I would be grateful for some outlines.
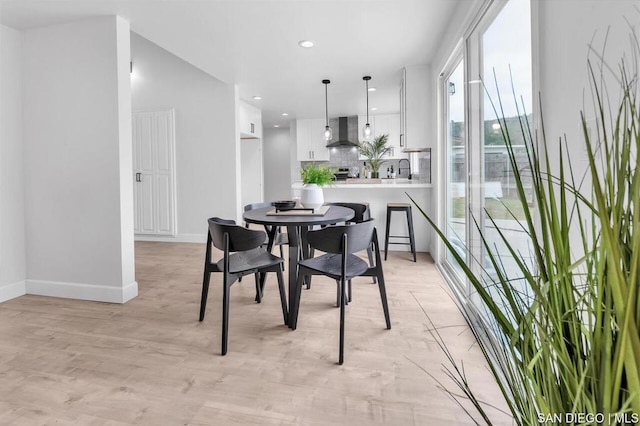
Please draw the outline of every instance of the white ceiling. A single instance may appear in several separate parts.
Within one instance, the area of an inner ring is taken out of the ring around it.
[[[24,29],[104,15],[118,14],[129,21],[132,30],[222,81],[238,84],[241,98],[262,109],[264,126],[279,124],[285,128],[291,118],[324,117],[324,87],[320,80],[329,78],[329,116],[366,114],[364,75],[372,75],[371,85],[378,90],[369,94],[369,105],[380,108],[374,114],[399,112],[399,85],[401,68],[406,65],[427,64],[438,47],[438,40],[447,27],[455,9],[461,3],[469,4],[471,0],[157,0],[0,0],[0,23],[19,29]],[[303,39],[313,40],[317,46],[304,50],[296,44]],[[261,101],[252,100],[253,95],[263,96]],[[288,117],[281,117],[282,112],[290,113]]]

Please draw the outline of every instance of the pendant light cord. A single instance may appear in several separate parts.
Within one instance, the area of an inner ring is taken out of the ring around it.
[[[365,124],[369,124],[369,111],[368,94],[368,80],[369,79],[365,80],[366,84],[366,101],[367,119],[367,123]]]
[[[325,83],[325,110],[326,122],[326,126],[328,126],[328,84]]]
[[[371,78],[371,76],[364,76],[363,79],[365,81],[366,85],[366,106],[367,126],[369,126],[369,99],[368,94],[369,92],[368,83]]]

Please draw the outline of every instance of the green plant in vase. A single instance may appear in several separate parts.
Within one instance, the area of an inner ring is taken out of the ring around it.
[[[304,186],[301,192],[301,198],[300,202],[304,208],[316,209],[322,206],[324,202],[322,187],[333,182],[335,175],[335,170],[323,164],[318,166],[314,163],[311,163],[302,168],[301,172],[301,176],[303,180]]]
[[[387,145],[389,134],[384,134],[376,137],[371,141],[363,141],[359,142],[358,149],[359,153],[366,158],[372,170],[372,178],[379,178],[379,168],[384,162],[383,157],[392,149]]]
[[[301,175],[304,184],[315,184],[319,186],[323,186],[333,182],[335,175],[335,170],[330,168],[324,164],[317,167],[315,163],[311,163],[306,165],[301,171]]]

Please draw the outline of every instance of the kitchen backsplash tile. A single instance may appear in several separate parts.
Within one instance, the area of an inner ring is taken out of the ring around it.
[[[359,158],[357,148],[353,147],[330,148],[330,158],[329,162],[322,162],[333,168],[346,168],[357,167],[361,169],[365,160]],[[419,170],[412,170],[412,174],[422,180],[430,182],[431,178],[431,168],[430,153],[426,155],[422,153],[419,162]],[[403,169],[402,174],[398,174],[398,167],[399,159],[391,159],[385,161],[379,170],[381,177],[386,177],[387,168],[393,167],[396,172],[396,178],[407,178],[406,162],[402,165]],[[313,162],[301,162],[301,168]]]

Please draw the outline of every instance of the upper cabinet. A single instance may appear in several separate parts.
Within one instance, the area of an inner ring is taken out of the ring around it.
[[[324,140],[323,133],[325,126],[325,119],[301,119],[296,121],[297,161],[329,161],[329,151],[326,147],[326,141]]]
[[[427,148],[431,145],[428,120],[430,119],[429,108],[430,104],[429,87],[429,76],[430,70],[428,66],[424,65],[404,67],[402,73],[400,92],[400,131],[401,145],[402,149],[414,150]]]
[[[384,134],[388,134],[388,144],[392,149],[397,150],[396,154],[401,150],[400,139],[400,114],[385,114],[383,115],[377,115],[373,117],[375,125],[374,130],[376,136]]]
[[[240,137],[244,139],[251,138],[262,138],[262,127],[261,110],[249,104],[244,101],[240,101],[239,110]]]
[[[373,138],[383,134],[389,134],[388,146],[391,147],[391,151],[388,156],[390,158],[401,158],[402,149],[401,142],[401,121],[400,114],[379,114],[381,115],[369,116],[369,123],[372,128]],[[366,116],[359,116],[359,130],[361,134],[366,122]]]
[[[400,127],[400,141],[399,143],[401,148],[406,148],[406,83],[405,85],[406,77],[406,68],[402,68],[402,74],[401,81],[399,98],[400,106],[399,123]]]

